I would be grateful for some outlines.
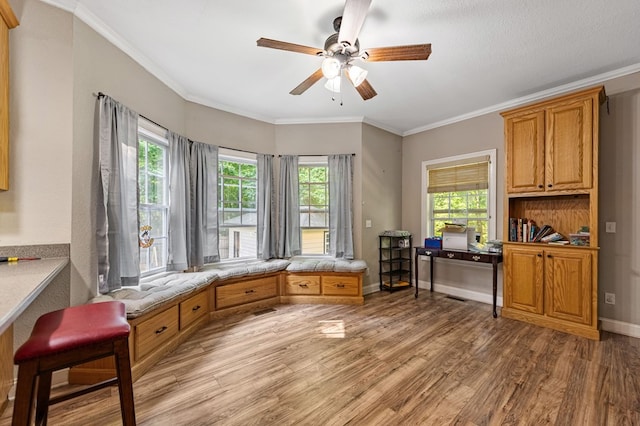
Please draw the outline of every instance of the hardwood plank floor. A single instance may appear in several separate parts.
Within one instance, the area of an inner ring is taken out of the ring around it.
[[[640,340],[605,332],[600,343],[504,318],[492,319],[490,305],[449,299],[440,294],[423,292],[417,301],[409,290],[390,294],[385,292],[367,296],[365,306],[305,305],[283,305],[268,313],[239,315],[212,322],[134,383],[137,421],[141,425],[480,425],[640,425]],[[121,424],[117,388],[110,388],[50,408],[49,425],[102,425]],[[11,403],[0,419],[0,426],[10,424]]]

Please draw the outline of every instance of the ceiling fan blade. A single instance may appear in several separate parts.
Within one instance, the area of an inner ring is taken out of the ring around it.
[[[378,94],[377,93],[366,79],[361,83],[361,84],[356,87],[355,87],[358,92],[361,96],[364,101],[368,100],[376,96]]]
[[[295,95],[300,95],[303,93],[323,77],[322,69],[318,69],[305,80],[290,92],[290,94]]]
[[[316,56],[323,53],[322,49],[307,46],[291,43],[275,40],[265,38],[261,38],[257,40],[257,46],[283,50],[312,55]]]
[[[366,53],[369,55],[365,60],[369,62],[382,61],[420,60],[427,60],[431,53],[431,44],[419,44],[415,45],[411,45],[390,47],[374,48],[366,49]]]
[[[346,0],[340,28],[338,40],[340,43],[345,42],[349,43],[349,45],[354,46],[369,9],[372,0]]]

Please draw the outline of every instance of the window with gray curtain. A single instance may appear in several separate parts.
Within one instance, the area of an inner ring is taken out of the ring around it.
[[[190,144],[187,138],[173,132],[169,131],[168,136],[170,154],[169,158],[170,166],[170,180],[169,193],[170,191],[168,254],[167,270],[174,271],[186,270],[189,266],[188,261],[190,257],[191,241],[190,228],[191,230],[190,197]]]
[[[265,260],[276,257],[275,218],[274,212],[275,208],[275,199],[273,179],[273,155],[257,154],[257,254],[257,258]]]
[[[350,153],[342,155],[332,155],[328,156],[329,179],[329,229],[330,235],[329,240],[330,254],[336,258],[354,259],[353,238],[352,190],[353,184],[353,157]]]
[[[285,155],[280,158],[279,212],[278,229],[278,249],[277,253],[279,258],[286,258],[301,254],[300,218],[299,207],[298,164],[298,157],[294,155]]]
[[[200,142],[192,142],[190,154],[191,204],[191,236],[190,267],[200,267],[207,263],[219,261],[218,242],[218,221],[217,196],[218,186],[217,182],[218,174],[218,147]]]
[[[101,94],[98,98],[98,122],[99,182],[96,230],[97,234],[96,239],[98,259],[99,291],[105,293],[129,285],[138,285],[140,274],[139,265],[138,182],[138,114],[109,97]]]

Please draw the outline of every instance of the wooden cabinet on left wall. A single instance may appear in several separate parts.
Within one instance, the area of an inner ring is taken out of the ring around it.
[[[0,0],[0,41],[0,190],[9,190],[9,30],[17,26],[19,23],[7,0]]]

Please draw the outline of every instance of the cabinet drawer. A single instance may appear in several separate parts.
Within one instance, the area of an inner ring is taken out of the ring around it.
[[[178,306],[176,305],[146,320],[135,326],[135,335],[134,339],[135,353],[135,359],[140,360],[155,349],[161,346],[165,342],[178,333],[178,323],[179,313]]]
[[[443,251],[439,252],[439,257],[451,259],[462,259],[463,257],[463,252],[459,251]]]
[[[218,309],[251,302],[277,296],[277,277],[268,277],[249,281],[226,285],[216,287],[215,291],[216,307]]]
[[[492,259],[493,259],[491,255],[476,253],[463,253],[463,257],[461,257],[465,260],[472,261],[480,263],[492,263]]]
[[[179,307],[180,311],[180,329],[182,330],[186,328],[195,321],[206,315],[208,312],[208,295],[206,291],[199,293],[180,303]]]
[[[360,293],[358,277],[344,276],[326,276],[322,278],[322,290],[324,295],[354,296],[358,296]]]
[[[293,295],[320,295],[320,276],[287,275],[286,278],[286,284],[285,288],[286,294]]]

